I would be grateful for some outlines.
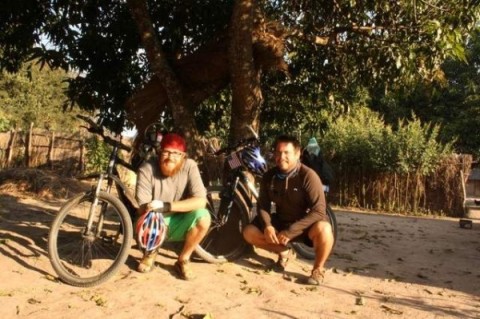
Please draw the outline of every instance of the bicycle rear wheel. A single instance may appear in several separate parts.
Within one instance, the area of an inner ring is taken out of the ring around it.
[[[315,259],[315,252],[312,246],[310,246],[302,242],[292,242],[292,246],[295,250],[297,252],[303,257],[311,260]],[[334,239],[334,242],[332,247],[332,251],[335,245],[337,237],[338,229],[336,218],[336,217],[333,211],[330,206],[327,205],[326,212],[330,222]]]
[[[87,228],[89,213],[94,201],[94,195],[92,191],[77,196],[68,201],[60,210],[53,222],[49,234],[48,247],[49,259],[54,269],[62,281],[75,286],[84,287],[90,287],[104,282],[111,278],[127,259],[133,235],[132,224],[127,210],[119,199],[105,192],[100,192],[98,198],[98,204],[94,206],[92,224],[89,230]]]
[[[238,192],[235,195],[230,214],[226,223],[222,223],[222,214],[219,214],[220,197],[218,191],[211,191],[208,195],[208,203],[207,207],[210,211],[212,222],[209,230],[207,234],[195,251],[197,255],[206,261],[212,263],[220,263],[237,259],[242,255],[248,246],[243,237],[242,232],[244,228],[249,222],[249,209]]]

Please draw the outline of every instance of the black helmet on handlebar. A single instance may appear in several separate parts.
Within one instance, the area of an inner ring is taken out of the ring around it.
[[[144,134],[144,143],[149,145],[156,149],[159,147],[164,135],[165,135],[166,131],[164,125],[161,123],[156,122],[151,124],[145,129]]]
[[[254,174],[259,175],[263,175],[267,170],[267,164],[263,156],[261,155],[259,146],[247,146],[242,150],[241,154],[241,158],[244,165]]]

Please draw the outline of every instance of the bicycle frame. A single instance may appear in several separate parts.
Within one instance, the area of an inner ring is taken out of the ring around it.
[[[134,212],[132,212],[130,206],[134,209],[138,208],[138,205],[134,197],[118,176],[118,171],[116,167],[117,164],[121,164],[128,169],[133,170],[133,167],[127,163],[121,160],[118,156],[119,146],[114,145],[110,156],[106,172],[90,175],[81,179],[90,178],[96,178],[97,182],[92,194],[93,194],[93,202],[90,208],[88,222],[84,233],[85,237],[91,235],[91,228],[93,223],[94,213],[98,203],[98,197],[100,192],[103,191],[110,194],[114,183],[117,187],[118,196],[129,212],[131,217]],[[104,207],[101,208],[99,226],[94,236],[99,236],[103,225],[103,216],[106,207],[106,203],[102,203]],[[107,182],[105,189],[103,187],[103,183],[106,178]]]
[[[242,198],[247,205],[249,209],[250,220],[253,219],[252,213],[253,203],[251,196],[253,194],[254,199],[258,199],[259,194],[255,184],[251,180],[245,170],[240,168],[233,170],[228,173],[227,182],[222,188],[220,195],[221,201],[219,208],[217,212],[221,218],[220,226],[224,225],[228,220],[234,201],[234,197],[238,195],[237,191],[241,194]]]

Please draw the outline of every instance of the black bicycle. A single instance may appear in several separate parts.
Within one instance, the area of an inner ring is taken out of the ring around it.
[[[120,164],[133,171],[133,166],[123,160],[117,155],[121,149],[131,152],[131,148],[103,134],[103,130],[95,129],[92,121],[89,130],[102,136],[105,142],[111,145],[112,149],[107,169],[104,173],[98,173],[83,177],[81,179],[96,179],[97,181],[94,187],[89,191],[79,194],[66,202],[61,208],[54,220],[50,228],[48,243],[49,258],[54,269],[62,281],[75,286],[88,287],[102,283],[112,277],[125,262],[129,254],[133,233],[132,219],[138,206],[133,195],[120,179],[116,164]],[[111,194],[115,184],[116,194]]]
[[[252,137],[240,140],[237,144],[216,151],[215,156],[225,156],[224,169],[225,174],[222,186],[210,188],[207,196],[212,222],[208,233],[196,251],[199,256],[212,263],[216,263],[234,260],[240,257],[249,246],[243,238],[242,232],[245,226],[251,222],[255,216],[253,208],[259,195],[255,182],[255,177],[262,177],[258,171],[252,171],[248,162],[249,158],[244,155],[247,153],[256,152],[257,156],[261,156],[259,137],[252,128],[248,127],[251,132]],[[315,255],[313,248],[304,243],[295,242],[291,245],[299,254],[308,259],[313,259]],[[332,209],[327,205],[327,214],[333,230],[335,240],[337,236],[337,224],[335,215]]]

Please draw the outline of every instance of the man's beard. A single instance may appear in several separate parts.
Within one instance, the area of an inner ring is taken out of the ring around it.
[[[173,176],[179,172],[182,167],[184,163],[185,159],[183,158],[180,160],[178,162],[175,167],[171,168],[164,166],[164,163],[166,163],[170,162],[170,159],[166,158],[168,159],[161,160],[160,167],[161,171],[164,176],[169,177]]]

